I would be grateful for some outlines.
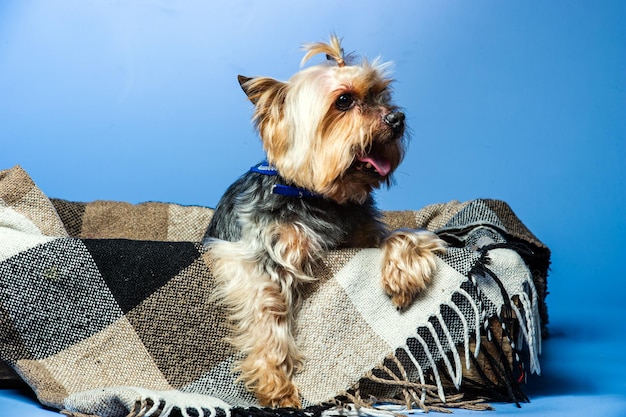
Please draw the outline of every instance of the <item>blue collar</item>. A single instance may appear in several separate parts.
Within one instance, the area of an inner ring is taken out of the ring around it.
[[[272,188],[272,193],[284,196],[302,198],[308,197],[313,198],[323,198],[320,194],[315,193],[306,189],[282,184],[275,184]],[[263,175],[274,176],[279,176],[277,169],[264,160],[264,161],[250,168],[250,172],[258,173]]]

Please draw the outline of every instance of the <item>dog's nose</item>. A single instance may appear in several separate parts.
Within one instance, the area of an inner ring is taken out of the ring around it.
[[[404,113],[403,113],[399,111],[393,111],[384,116],[384,120],[386,124],[395,129],[397,129],[403,126],[405,117]]]

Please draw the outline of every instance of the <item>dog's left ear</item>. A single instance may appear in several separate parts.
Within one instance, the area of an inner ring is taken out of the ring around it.
[[[278,92],[282,91],[285,84],[281,82],[268,77],[262,77],[254,78],[238,75],[238,80],[241,87],[246,94],[249,100],[255,105],[256,105],[258,101],[265,93],[270,93],[271,98],[276,98]]]

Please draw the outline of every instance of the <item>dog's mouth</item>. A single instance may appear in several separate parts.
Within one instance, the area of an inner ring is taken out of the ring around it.
[[[360,156],[356,158],[355,167],[357,170],[361,171],[365,170],[376,174],[382,177],[388,176],[392,169],[390,161],[382,156],[373,154],[369,154],[364,156]]]
[[[403,149],[399,140],[382,142],[376,141],[364,149],[357,149],[355,150],[351,169],[370,185],[379,182],[389,182],[391,176],[402,159]],[[366,180],[364,176],[370,177]]]

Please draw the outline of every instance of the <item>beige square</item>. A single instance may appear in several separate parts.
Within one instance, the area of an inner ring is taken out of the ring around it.
[[[140,386],[148,389],[161,390],[167,390],[172,388],[157,367],[129,322],[125,318],[121,318],[113,324],[97,334],[66,349],[55,355],[39,361],[58,382],[65,387],[68,394],[101,387],[122,386]]]
[[[182,206],[174,204],[169,204],[169,221],[167,235],[167,239],[171,241],[186,241],[197,242],[201,241],[208,226],[213,214],[213,210],[205,207],[191,206]]]
[[[12,168],[0,171],[0,200],[3,200],[7,205],[11,206],[20,200],[27,193],[33,188],[37,188],[32,180],[19,164],[12,167]]]
[[[15,210],[27,216],[39,229],[45,236],[63,237],[67,237],[68,235],[61,220],[49,199],[37,188],[33,187],[30,191],[23,195],[21,199],[12,206]]]
[[[298,317],[298,332],[297,341],[305,358],[305,367],[303,372],[297,375],[294,379],[300,390],[303,397],[312,402],[318,402],[330,399],[338,393],[348,389],[356,382],[358,377],[363,375],[372,368],[374,364],[382,363],[383,359],[392,351],[391,347],[375,333],[355,308],[341,286],[333,279],[322,285],[316,293],[306,301]]]
[[[22,378],[32,387],[40,402],[48,406],[58,408],[63,408],[63,401],[67,394],[65,387],[49,372],[46,365],[40,361],[34,360],[19,360],[16,367],[19,371]]]

